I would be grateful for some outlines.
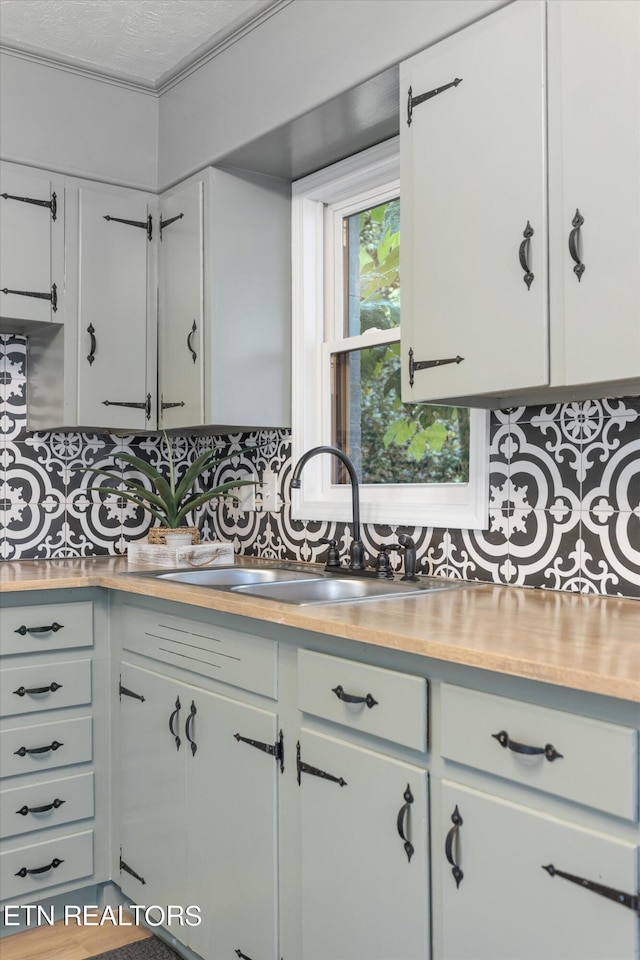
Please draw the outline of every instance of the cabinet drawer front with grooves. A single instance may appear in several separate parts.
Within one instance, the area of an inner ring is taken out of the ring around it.
[[[75,603],[53,603],[12,607],[7,606],[3,609],[0,621],[0,655],[14,655],[39,651],[46,652],[78,647],[93,646],[93,619],[92,604],[89,600]]]
[[[92,718],[87,716],[75,719],[8,729],[0,732],[0,778],[30,773],[39,773],[47,770],[92,760]]]
[[[298,706],[302,711],[363,732],[422,751],[427,748],[427,706],[428,688],[426,679],[301,649],[298,656]]]
[[[0,700],[3,715],[8,716],[56,709],[91,703],[91,660],[84,660],[19,667],[3,670],[0,676]]]
[[[30,896],[38,891],[79,879],[91,876],[93,872],[93,831],[89,830],[60,838],[8,851],[0,855],[0,883],[3,898],[13,900],[18,903],[28,903]]]
[[[442,727],[441,754],[444,758],[542,790],[630,820],[637,819],[637,733],[634,729],[480,692],[445,684],[441,692],[441,719]]]
[[[126,605],[123,609],[123,648],[231,685],[273,698],[277,698],[277,645],[272,641],[252,635],[199,621],[160,614]]]
[[[92,817],[94,812],[94,800],[93,773],[89,772],[81,775],[51,779],[44,782],[5,789],[0,792],[0,836],[4,838]]]

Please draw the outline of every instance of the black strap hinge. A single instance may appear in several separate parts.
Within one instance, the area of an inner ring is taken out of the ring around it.
[[[146,885],[146,880],[135,871],[123,860],[122,855],[122,850],[120,851],[119,866],[120,872],[125,872],[137,879],[141,884]]]
[[[108,406],[115,406],[136,409],[144,409],[146,420],[149,420],[151,416],[151,394],[148,393],[145,402],[135,402],[113,401],[108,400],[102,401],[103,405]]]
[[[57,197],[55,192],[52,193],[50,201],[26,197],[10,195],[6,192],[0,195],[4,199],[8,199],[22,202],[34,205],[50,208],[52,221],[56,221],[57,217]]]
[[[418,370],[431,368],[454,363],[457,364],[463,362],[464,358],[459,355],[453,358],[449,358],[421,361],[416,361],[413,359],[414,355],[412,347],[409,351],[409,384],[412,388],[414,384],[414,373]]]
[[[159,238],[162,242],[162,235],[163,229],[180,219],[184,217],[183,213],[179,214],[166,220],[160,218],[159,225]]]
[[[260,750],[274,757],[274,759],[280,763],[280,772],[284,773],[284,739],[282,730],[280,730],[278,741],[274,744],[270,744],[266,743],[242,736],[238,733],[234,734],[234,738],[239,742],[243,742]]]
[[[462,82],[462,78],[456,78],[454,81],[431,90],[426,93],[413,97],[412,92],[412,87],[409,87],[408,94],[407,121],[407,125],[410,126],[412,121],[413,108],[418,105],[426,101],[435,97],[446,90],[457,86]]]
[[[121,699],[123,695],[136,699],[142,702],[145,702],[145,697],[130,690],[122,685],[120,677],[119,684],[119,698]]]
[[[626,893],[591,880],[587,879],[556,869],[552,863],[542,867],[551,877],[558,876],[568,881],[576,884],[590,891],[620,904],[633,910],[640,915],[640,896]]]
[[[342,787],[348,784],[342,777],[337,777],[311,765],[301,760],[301,750],[300,743],[298,740],[296,749],[297,769],[297,776],[298,784],[301,785],[301,774],[304,773],[337,783]]]
[[[152,241],[152,216],[149,214],[146,221],[137,221],[104,215],[104,219],[111,222],[116,222],[141,228],[146,229],[148,240]]]
[[[53,313],[57,312],[57,284],[52,284],[51,292],[47,293],[24,291],[6,288],[3,288],[1,292],[4,294],[9,294],[47,300],[51,301]]]

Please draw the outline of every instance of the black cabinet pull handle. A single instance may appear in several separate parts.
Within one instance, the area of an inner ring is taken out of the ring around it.
[[[90,366],[92,365],[95,360],[95,356],[97,345],[95,334],[95,329],[92,323],[88,326],[87,331],[90,337],[90,350],[87,356],[87,360]]]
[[[55,751],[64,745],[64,744],[54,740],[51,744],[40,747],[32,748],[26,748],[24,745],[17,750],[13,754],[24,758],[26,755],[43,754],[50,751]]]
[[[559,758],[563,758],[563,755],[557,751],[553,745],[549,743],[542,747],[537,747],[528,745],[512,740],[506,730],[502,730],[496,734],[492,734],[492,737],[498,741],[503,748],[507,748],[514,752],[526,755],[544,755],[547,760],[551,762]]]
[[[585,889],[618,903],[637,912],[640,912],[640,897],[636,895],[626,893],[593,881],[556,869],[552,863],[542,867],[551,877],[558,876],[571,882],[581,886]]]
[[[346,693],[341,685],[339,685],[331,689],[341,701],[348,703],[356,704],[365,703],[368,708],[371,708],[379,703],[377,702],[369,692],[366,696],[358,696]]]
[[[524,273],[523,279],[529,291],[535,276],[531,271],[529,265],[530,238],[534,235],[534,230],[531,226],[529,220],[527,222],[519,248],[519,261]]]
[[[185,726],[185,735],[191,747],[192,756],[195,756],[197,749],[197,745],[191,734],[193,721],[197,711],[194,701],[192,700],[189,717],[188,715]]]
[[[573,271],[579,282],[586,268],[580,257],[578,250],[578,243],[580,236],[580,228],[584,223],[584,219],[577,208],[576,213],[572,221],[572,229],[569,235],[568,245],[570,254],[574,262]]]
[[[454,844],[457,839],[460,827],[463,823],[457,804],[451,817],[453,826],[448,833],[445,842],[445,853],[447,860],[452,865],[452,874],[455,880],[457,889],[459,887],[464,875],[454,856]]]
[[[41,867],[30,869],[23,867],[14,874],[24,879],[28,875],[38,875],[47,872],[52,869],[57,869],[65,861],[57,858],[54,858],[51,863]]]
[[[235,951],[236,956],[241,960],[251,960],[251,958],[246,955],[238,948]]]
[[[64,625],[58,624],[57,622],[53,622],[52,624],[44,626],[34,627],[27,627],[26,625],[22,625],[15,630],[14,632],[24,637],[28,633],[35,634],[52,632],[55,633],[59,630],[64,628]]]
[[[187,346],[189,351],[190,351],[193,363],[195,364],[197,360],[197,354],[193,347],[192,343],[192,339],[197,330],[197,327],[195,319],[193,321],[192,327],[187,337]]]
[[[47,693],[48,692],[55,692],[59,689],[61,689],[63,685],[53,682],[47,686],[32,688],[26,688],[22,686],[12,692],[20,697],[24,697],[27,694],[31,695]]]
[[[42,806],[34,807],[28,807],[27,805],[23,805],[16,813],[18,815],[26,816],[31,813],[41,813],[46,812],[52,809],[58,809],[65,801],[57,798],[50,803]]]
[[[404,848],[407,856],[409,862],[414,852],[414,847],[406,835],[406,824],[408,821],[410,806],[415,801],[408,783],[407,787],[403,795],[405,802],[398,812],[397,821],[397,831],[404,843]]]
[[[175,740],[176,749],[179,750],[181,743],[181,739],[174,726],[174,720],[179,720],[179,714],[181,707],[179,698],[177,696],[174,710],[171,714],[169,720],[169,729]]]

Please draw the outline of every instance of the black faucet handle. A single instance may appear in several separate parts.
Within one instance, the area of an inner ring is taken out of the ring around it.
[[[390,579],[394,576],[391,568],[389,555],[391,551],[401,549],[400,544],[381,544],[379,548],[379,552],[376,559],[376,576]]]
[[[337,547],[337,540],[334,538],[319,538],[319,543],[324,543],[329,545],[329,548],[325,564],[326,567],[340,567],[340,559]]]

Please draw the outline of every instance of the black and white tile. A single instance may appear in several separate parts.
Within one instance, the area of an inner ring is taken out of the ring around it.
[[[489,528],[483,531],[364,525],[363,538],[369,554],[404,531],[416,540],[420,570],[431,575],[558,590],[640,598],[640,397],[513,408],[494,412],[491,419]],[[26,431],[26,346],[23,338],[0,335],[0,556],[3,560],[124,554],[128,540],[145,537],[150,517],[123,498],[98,492],[113,482],[89,471],[98,466],[129,477],[133,468],[113,459],[114,452],[130,452],[156,465],[165,459],[162,435],[126,436],[67,432],[37,433]],[[272,430],[224,436],[177,437],[170,441],[180,476],[200,453],[211,449],[222,461],[201,479],[202,490],[252,472],[260,479],[270,469],[278,478],[278,510],[245,511],[227,500],[200,506],[188,520],[198,526],[204,538],[231,541],[237,553],[277,559],[323,560],[327,547],[321,540],[335,537],[342,552],[349,550],[350,525],[331,521],[304,522],[292,519],[289,487],[292,470],[290,432]]]

